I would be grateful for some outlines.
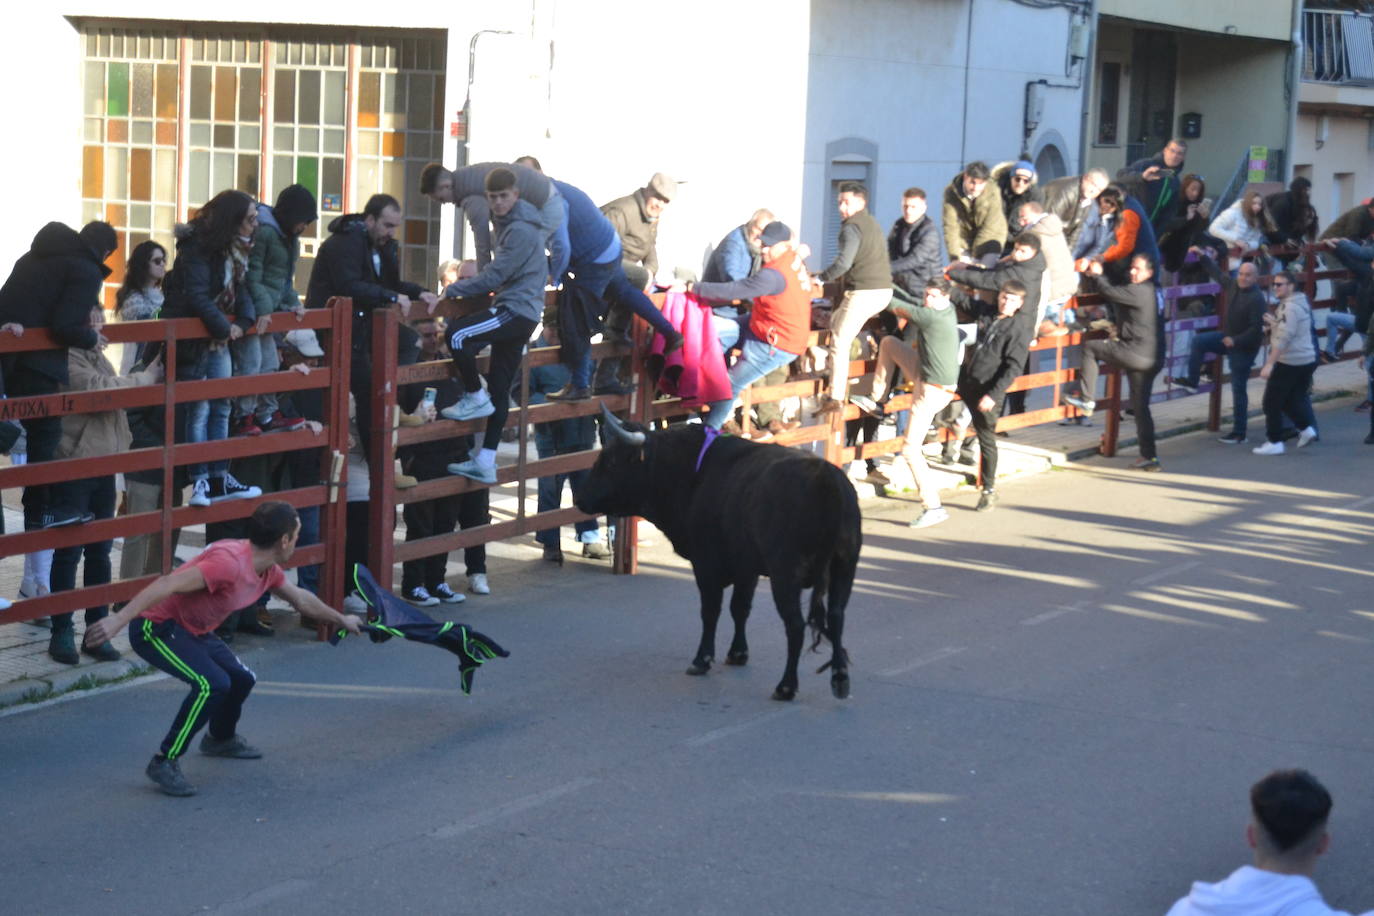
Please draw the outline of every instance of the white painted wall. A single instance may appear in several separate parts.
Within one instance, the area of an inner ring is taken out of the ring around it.
[[[1370,121],[1360,117],[1333,114],[1329,116],[1325,142],[1319,150],[1316,145],[1320,115],[1300,113],[1295,138],[1293,163],[1297,173],[1305,175],[1313,182],[1312,201],[1318,212],[1322,229],[1359,200],[1374,195],[1374,152],[1370,148]],[[1339,184],[1336,178],[1337,174],[1352,176]],[[1374,107],[1374,89],[1369,89],[1370,101]]]

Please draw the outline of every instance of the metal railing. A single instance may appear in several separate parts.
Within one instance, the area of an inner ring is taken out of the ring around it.
[[[1304,51],[1302,78],[1307,81],[1360,86],[1374,86],[1374,18],[1367,14],[1350,11],[1309,9],[1303,11],[1302,28]]]

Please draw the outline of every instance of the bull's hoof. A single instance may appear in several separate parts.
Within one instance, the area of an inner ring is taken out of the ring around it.
[[[686,670],[686,674],[692,676],[702,676],[709,672],[711,665],[710,661],[693,661]]]
[[[840,699],[848,699],[850,692],[850,679],[847,673],[836,673],[832,675],[831,682],[832,692],[835,698]]]
[[[742,666],[747,664],[749,656],[748,651],[740,652],[731,651],[727,655],[725,662],[726,665],[737,666]]]
[[[792,701],[796,695],[796,687],[786,687],[779,685],[772,694],[772,699],[780,701]]]

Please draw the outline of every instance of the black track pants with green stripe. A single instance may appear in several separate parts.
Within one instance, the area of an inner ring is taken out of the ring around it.
[[[160,747],[161,753],[172,758],[182,756],[196,733],[208,722],[210,736],[222,740],[234,736],[243,703],[257,680],[255,676],[237,657],[224,642],[212,633],[197,637],[172,620],[158,623],[142,618],[135,618],[129,629],[131,647],[142,658],[155,667],[188,684],[191,688]]]

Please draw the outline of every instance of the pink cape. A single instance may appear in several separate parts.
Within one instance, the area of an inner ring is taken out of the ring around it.
[[[681,397],[686,406],[693,407],[730,398],[732,391],[722,350],[712,321],[713,315],[709,306],[690,293],[670,291],[666,295],[662,310],[666,318],[683,334],[684,346],[667,358],[658,385],[664,393]],[[650,355],[662,357],[665,343],[663,336],[656,335]]]

